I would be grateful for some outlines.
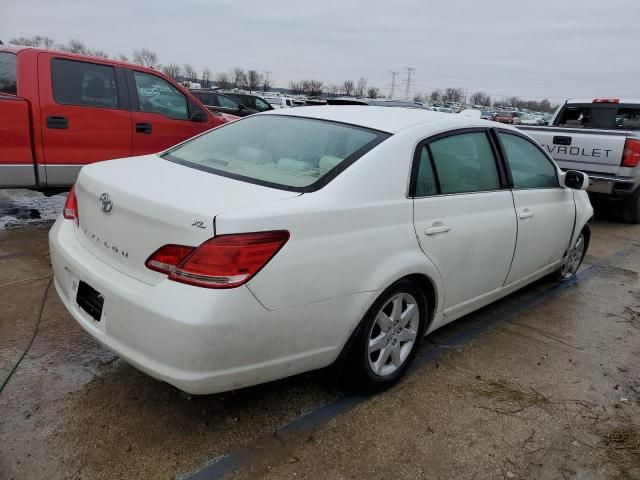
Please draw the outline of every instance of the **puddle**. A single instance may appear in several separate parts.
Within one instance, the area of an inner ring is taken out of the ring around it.
[[[0,230],[4,230],[26,226],[30,226],[49,223],[53,222],[62,211],[67,196],[62,194],[47,197],[40,193],[24,189],[0,189]]]

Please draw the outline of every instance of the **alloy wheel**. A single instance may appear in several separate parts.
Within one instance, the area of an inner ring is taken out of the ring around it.
[[[575,243],[564,260],[561,270],[561,277],[564,279],[568,279],[574,276],[582,262],[585,250],[585,238],[583,233],[580,233]]]

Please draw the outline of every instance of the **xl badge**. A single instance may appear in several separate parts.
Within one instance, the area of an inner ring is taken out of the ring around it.
[[[108,193],[105,193],[101,194],[98,200],[99,206],[101,210],[105,213],[109,213],[112,210],[113,206],[113,202],[111,197]]]

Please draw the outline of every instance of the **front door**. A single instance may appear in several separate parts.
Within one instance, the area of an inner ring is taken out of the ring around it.
[[[474,130],[425,141],[420,147],[416,159],[418,171],[413,174],[414,222],[417,236],[421,247],[425,254],[438,268],[444,283],[444,312],[447,316],[472,305],[491,293],[501,289],[508,274],[516,242],[516,223],[511,192],[506,187],[506,181],[499,172],[498,165],[486,130]]]
[[[42,53],[38,55],[39,79],[46,79],[39,84],[43,147],[47,185],[72,185],[82,165],[98,161],[130,156],[132,143],[131,116],[123,71],[118,67],[105,63],[81,61],[49,53]]]
[[[518,237],[513,263],[506,282],[508,284],[534,276],[543,270],[559,262],[568,248],[574,225],[575,207],[572,190],[560,186],[557,168],[541,149],[529,139],[515,133],[499,130],[497,134],[512,177],[513,187],[513,198],[518,224]]]
[[[204,121],[195,121],[191,119],[188,99],[184,93],[164,79],[152,74],[135,70],[128,71],[130,89],[134,90],[132,99],[133,107],[133,155],[140,155],[159,152],[198,134],[212,126],[205,111],[201,112]]]

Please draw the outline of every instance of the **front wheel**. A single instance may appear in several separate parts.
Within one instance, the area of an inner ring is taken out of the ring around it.
[[[426,295],[413,283],[408,281],[400,281],[385,291],[376,301],[366,314],[360,326],[360,330],[350,350],[345,368],[346,376],[352,386],[361,391],[370,392],[381,391],[393,385],[405,374],[413,360],[422,337],[428,316]]]
[[[557,272],[560,281],[564,281],[574,278],[578,270],[582,263],[587,251],[590,237],[590,232],[588,226],[585,226],[570,249],[565,256],[561,266]]]

